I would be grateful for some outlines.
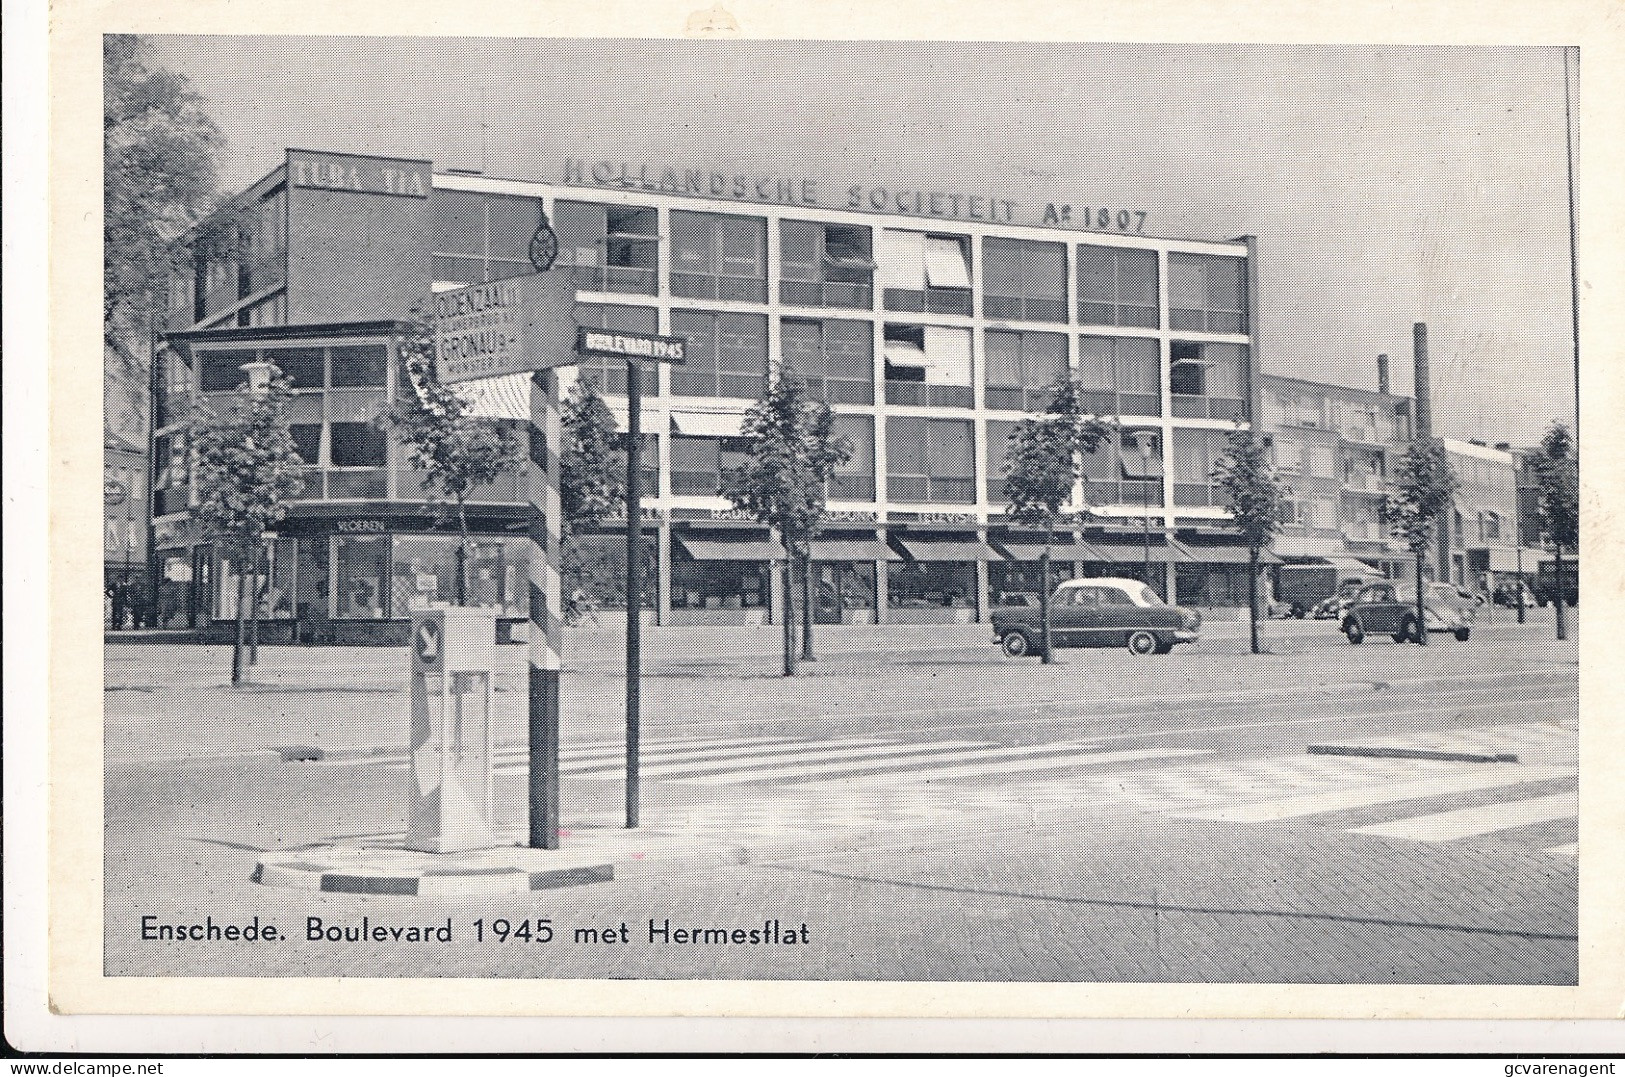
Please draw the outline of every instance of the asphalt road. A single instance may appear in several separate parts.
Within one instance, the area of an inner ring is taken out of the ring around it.
[[[1520,627],[1503,611],[1465,644],[1440,635],[1426,648],[1375,641],[1353,648],[1327,623],[1269,624],[1267,655],[1247,655],[1244,624],[1210,629],[1201,645],[1146,659],[1113,650],[1063,651],[1054,665],[1001,658],[980,626],[881,635],[877,629],[821,631],[821,658],[793,680],[777,676],[774,632],[650,631],[644,696],[644,825],[652,833],[702,833],[739,850],[738,864],[665,871],[654,860],[610,883],[494,901],[429,902],[280,890],[247,881],[258,853],[322,843],[385,840],[402,829],[406,780],[404,650],[265,648],[248,687],[224,687],[224,648],[120,645],[106,648],[106,955],[109,974],[490,975],[546,977],[1572,983],[1576,967],[1574,779],[1577,699],[1576,644],[1553,641],[1549,614]],[[621,668],[613,632],[579,634],[564,675],[564,826],[578,834],[620,825]],[[523,649],[505,648],[498,688],[497,822],[523,827]],[[650,939],[648,922],[702,925],[720,919],[810,926],[805,946],[695,948]],[[144,915],[161,922],[260,917],[299,937],[280,945],[180,944],[142,939]],[[417,947],[308,941],[302,934],[312,915],[328,924],[453,921],[457,941]],[[1310,745],[1517,754],[1517,764],[1310,754]],[[513,925],[545,918],[563,936],[556,942],[473,940],[498,916]],[[578,943],[575,929],[625,925],[626,942]],[[273,748],[319,745],[329,757],[316,763],[285,763]]]

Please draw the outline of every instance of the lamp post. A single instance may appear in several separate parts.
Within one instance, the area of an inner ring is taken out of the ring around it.
[[[1149,528],[1150,488],[1147,478],[1151,456],[1156,437],[1154,432],[1142,430],[1132,434],[1140,453],[1142,465],[1140,474],[1142,483],[1142,532],[1143,544],[1142,581],[1149,586],[1150,582],[1149,568],[1150,556]]]

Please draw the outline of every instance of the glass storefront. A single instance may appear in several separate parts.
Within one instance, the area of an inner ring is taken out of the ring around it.
[[[888,607],[892,609],[915,609],[944,608],[974,610],[976,606],[977,586],[976,561],[919,561],[888,564]]]
[[[766,610],[769,605],[769,570],[772,562],[677,559],[673,562],[671,606],[675,610]]]

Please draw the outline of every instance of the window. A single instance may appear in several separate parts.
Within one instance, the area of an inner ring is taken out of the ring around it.
[[[671,373],[672,393],[679,395],[759,399],[764,395],[767,378],[767,321],[764,315],[677,310],[672,313],[672,334],[688,338],[689,344],[685,364],[673,366]]]
[[[1500,515],[1493,511],[1486,511],[1481,517],[1481,533],[1483,541],[1497,541],[1501,540],[1502,524]]]
[[[302,347],[298,348],[269,348],[262,354],[265,360],[276,365],[294,389],[321,389],[325,383],[325,360],[324,349],[317,347]]]
[[[986,401],[987,407],[1014,410],[1041,411],[1051,400],[1050,386],[1067,374],[1066,337],[1060,334],[1011,332],[990,330],[985,333]]]
[[[1063,323],[1067,320],[1066,251],[1064,244],[1031,241],[989,236],[983,240],[983,284],[984,312],[985,317]]]
[[[878,237],[876,257],[886,310],[955,314],[969,316],[973,311],[968,237],[927,235],[920,233],[885,230]]]
[[[1221,333],[1238,333],[1247,331],[1246,296],[1246,259],[1221,256],[1172,252],[1168,254],[1170,329]]]
[[[1335,476],[1335,457],[1331,447],[1323,445],[1311,445],[1309,452],[1309,475],[1318,478],[1331,478]]]
[[[1077,250],[1079,320],[1085,324],[1156,328],[1160,326],[1158,287],[1157,257],[1154,251],[1123,249],[1081,244]]]
[[[674,211],[671,215],[672,247],[671,292],[678,297],[757,302],[766,301],[766,222],[763,218],[742,217]]]
[[[748,456],[748,444],[744,438],[701,437],[673,434],[671,440],[671,493],[677,496],[719,496],[723,475],[744,465]]]
[[[473,284],[533,273],[527,254],[528,243],[537,230],[541,219],[541,202],[533,198],[435,188],[429,193],[428,210],[431,234],[433,280],[446,283]]]
[[[1012,421],[988,419],[986,423],[985,456],[985,483],[987,500],[991,505],[999,506],[1008,504],[1008,495],[1006,487],[1007,478],[1004,467],[1012,436],[1018,424]]]
[[[344,619],[382,619],[388,616],[390,536],[338,536],[337,541],[337,600],[336,617]]]
[[[1173,413],[1177,417],[1245,421],[1249,416],[1246,401],[1248,369],[1248,350],[1243,344],[1202,344],[1185,341],[1173,341],[1170,345],[1170,385]]]
[[[636,333],[655,334],[658,330],[658,312],[651,307],[585,304],[578,304],[574,307],[576,324],[584,327],[610,329]],[[600,392],[611,395],[625,396],[627,391],[627,365],[625,359],[594,353],[581,356],[577,370],[579,379],[595,379]],[[639,382],[640,392],[645,396],[659,395],[658,367],[644,362],[640,367]]]
[[[279,189],[246,211],[242,228],[242,248],[237,285],[239,299],[283,285],[286,274],[285,191]]]
[[[1277,470],[1284,473],[1296,473],[1301,471],[1303,466],[1302,460],[1303,448],[1297,441],[1277,436],[1274,440],[1273,449],[1274,465]]]
[[[876,494],[874,418],[866,415],[836,414],[834,418],[835,433],[847,439],[853,448],[849,460],[836,468],[829,481],[826,496],[832,500],[849,500],[873,502]]]
[[[1196,430],[1176,428],[1172,433],[1171,447],[1175,506],[1219,506],[1224,503],[1222,491],[1213,484],[1212,475],[1214,466],[1227,450],[1227,437],[1222,431]]]
[[[873,366],[873,332],[871,323],[847,320],[817,320],[785,319],[781,323],[781,352],[787,369],[805,381],[810,395],[827,403],[870,404],[874,403]]]
[[[886,403],[903,405],[968,408],[973,406],[971,340],[970,331],[937,327],[887,324],[884,328]]]
[[[654,208],[602,205],[558,200],[554,205],[553,223],[559,239],[558,264],[571,267],[579,289],[586,291],[653,295],[657,294],[658,245],[658,213]]]
[[[332,467],[383,467],[387,459],[387,439],[385,433],[370,423],[362,422],[332,422],[330,426],[330,461]]]
[[[383,388],[387,383],[387,348],[383,343],[351,346],[337,346],[330,350],[332,367],[331,384],[335,387],[354,387]]]
[[[973,425],[968,421],[931,419],[915,416],[891,416],[886,423],[889,498],[898,502],[975,503]]]
[[[873,278],[876,265],[872,259],[871,230],[865,227],[785,220],[781,223],[780,300],[789,305],[871,309],[873,305]]]
[[[202,392],[230,392],[247,382],[246,374],[238,368],[255,357],[251,351],[209,350],[196,353],[199,369],[199,387]]]
[[[320,452],[322,428],[321,423],[290,424],[289,429],[302,463],[309,467],[319,466],[321,462]]]
[[[1111,415],[1157,416],[1162,413],[1159,345],[1155,339],[1130,337],[1118,338],[1085,336],[1078,339],[1078,362],[1075,379],[1085,387],[1084,402],[1094,414]]]

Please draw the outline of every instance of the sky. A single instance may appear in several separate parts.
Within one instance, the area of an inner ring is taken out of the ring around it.
[[[188,75],[228,140],[223,180],[236,190],[274,168],[286,146],[414,157],[503,177],[559,181],[565,157],[816,178],[826,192],[853,185],[997,194],[1036,215],[1049,203],[1144,210],[1148,234],[1196,238],[1258,237],[1262,371],[1375,389],[1377,354],[1390,355],[1394,392],[1411,392],[1412,323],[1428,323],[1437,434],[1532,445],[1552,419],[1574,420],[1565,77],[1562,51],[1549,47],[1300,46],[171,36],[154,38],[156,62]]]

